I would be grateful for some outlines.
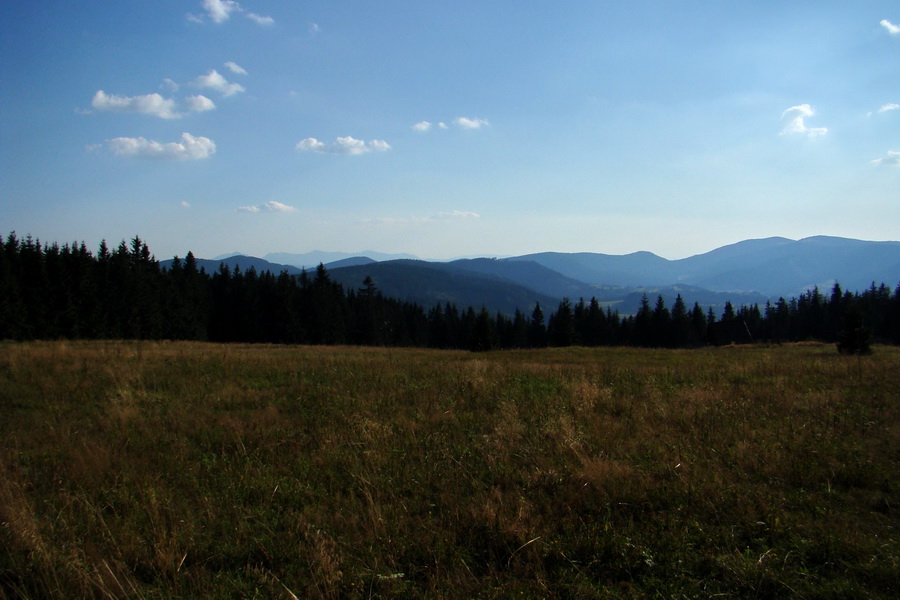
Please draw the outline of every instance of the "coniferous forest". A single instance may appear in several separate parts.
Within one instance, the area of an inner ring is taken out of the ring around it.
[[[192,253],[163,269],[139,236],[111,250],[103,241],[95,255],[83,244],[46,244],[11,233],[0,247],[0,339],[155,339],[291,344],[335,344],[453,348],[477,350],[579,345],[594,346],[690,347],[759,342],[779,343],[812,340],[835,343],[840,351],[867,352],[870,342],[900,344],[900,284],[893,290],[881,282],[861,291],[842,290],[838,283],[826,294],[815,288],[799,296],[760,306],[734,306],[727,302],[721,313],[695,305],[687,306],[679,296],[670,308],[659,296],[655,302],[645,297],[636,315],[622,315],[594,299],[562,300],[558,306],[516,310],[514,315],[492,314],[485,308],[462,307],[447,303],[426,307],[383,296],[369,277],[350,290],[331,280],[325,266],[299,276],[232,269],[223,264],[214,274],[199,268]]]

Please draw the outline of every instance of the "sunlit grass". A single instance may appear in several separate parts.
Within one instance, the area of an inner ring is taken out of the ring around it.
[[[553,597],[566,598],[719,597],[893,598],[899,593],[900,349],[881,347],[865,358],[839,356],[832,346],[737,347],[690,351],[574,348],[477,354],[426,350],[220,345],[185,343],[62,342],[0,344],[0,598],[325,597]]]

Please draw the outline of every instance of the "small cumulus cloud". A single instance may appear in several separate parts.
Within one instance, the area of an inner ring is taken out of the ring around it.
[[[218,24],[227,21],[230,17],[232,12],[241,11],[239,3],[233,0],[203,0],[201,5],[206,12],[208,17],[214,22]]]
[[[185,99],[185,104],[190,111],[201,112],[215,109],[216,107],[212,100],[202,95],[194,95],[196,96],[191,96]]]
[[[235,0],[202,0],[201,6],[205,13],[204,15],[188,14],[187,19],[192,22],[199,23],[204,23],[204,17],[217,24],[221,24],[229,20],[233,13],[244,13],[244,16],[260,25],[266,26],[274,24],[274,19],[269,16],[263,16],[256,13],[247,11]]]
[[[896,25],[885,19],[880,21],[880,25],[886,29],[890,35],[896,35],[900,34],[900,26]]]
[[[179,204],[180,207],[185,208],[190,208],[191,206],[189,202],[185,201],[181,201]]]
[[[175,111],[175,100],[164,98],[159,94],[155,93],[136,96],[123,96],[111,94],[107,94],[102,90],[98,90],[92,100],[92,107],[98,111],[127,112],[146,114],[165,119],[175,119],[182,116]]]
[[[238,212],[256,213],[265,212],[274,212],[285,213],[296,212],[296,208],[292,206],[275,201],[270,201],[259,205],[243,206],[237,209]]]
[[[479,129],[490,124],[486,119],[477,118],[459,117],[453,122],[457,125],[465,129]]]
[[[877,112],[879,113],[883,113],[895,110],[900,109],[900,104],[893,103],[889,103],[881,106]]]
[[[367,153],[373,151],[386,151],[391,149],[391,146],[383,140],[373,140],[367,143],[366,141],[356,139],[350,136],[339,137],[332,143],[326,143],[310,137],[302,140],[296,146],[297,151],[335,154],[354,155]]]
[[[433,125],[429,122],[424,120],[412,125],[412,129],[416,131],[423,132],[428,131],[431,127]]]
[[[247,18],[255,22],[260,25],[265,26],[270,26],[274,24],[275,20],[270,16],[263,16],[249,11],[246,15]]]
[[[214,142],[208,138],[200,136],[196,137],[183,132],[179,142],[162,143],[140,137],[135,138],[121,137],[107,140],[107,145],[117,156],[171,160],[193,160],[207,158],[215,153],[216,147]]]
[[[827,128],[811,128],[806,126],[805,119],[816,114],[809,104],[803,104],[787,108],[782,115],[782,124],[781,135],[796,134],[802,134],[812,138],[827,134]]]
[[[316,23],[310,23],[310,24],[308,29],[311,34],[316,34],[320,32],[321,30],[320,26]]]
[[[194,82],[195,86],[214,90],[227,97],[245,91],[245,88],[240,84],[228,82],[226,78],[216,71],[218,70],[212,69],[206,75],[202,75],[196,78]]]
[[[890,165],[895,166],[900,166],[900,151],[888,151],[887,156],[871,161],[872,164],[879,166],[886,166]]]
[[[233,73],[241,75],[247,75],[248,73],[244,68],[232,61],[229,61],[223,64]]]

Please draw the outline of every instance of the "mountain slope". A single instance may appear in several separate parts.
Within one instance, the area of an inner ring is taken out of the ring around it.
[[[670,261],[649,252],[638,252],[626,255],[611,255],[591,253],[569,253],[545,252],[502,259],[509,262],[532,261],[573,279],[596,285],[626,286],[659,285],[674,283],[669,277],[668,272]]]
[[[386,296],[416,303],[428,309],[438,303],[452,303],[462,310],[471,306],[477,309],[484,305],[490,310],[512,315],[517,308],[529,314],[538,301],[542,306],[555,308],[560,298],[537,292],[522,285],[498,276],[464,270],[445,263],[433,263],[422,261],[397,260],[329,269],[328,274],[347,289],[360,288],[365,277],[371,276],[376,287]]]
[[[723,290],[754,289],[771,296],[794,296],[813,286],[829,289],[837,280],[845,290],[862,290],[874,282],[895,285],[900,281],[900,242],[869,242],[835,237],[817,236],[794,241],[771,244],[759,251],[748,243],[735,244],[734,255],[720,261],[719,250],[680,261],[678,267],[684,275],[681,280],[712,289]]]
[[[457,270],[462,272],[479,274],[499,278],[525,287],[545,295],[559,299],[566,297],[575,299],[583,297],[591,298],[601,292],[598,287],[565,276],[545,266],[533,261],[503,261],[495,259],[479,258],[481,259],[464,259],[451,262],[439,268]]]

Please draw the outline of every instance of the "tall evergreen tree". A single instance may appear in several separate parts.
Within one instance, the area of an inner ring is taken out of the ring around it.
[[[539,302],[535,306],[530,319],[528,334],[529,346],[537,348],[543,347],[547,344],[546,329],[544,321],[544,315]]]

